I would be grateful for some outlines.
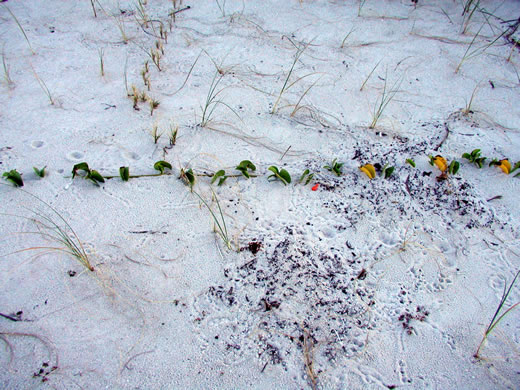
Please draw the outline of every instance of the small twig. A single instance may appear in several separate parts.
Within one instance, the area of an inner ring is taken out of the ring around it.
[[[433,149],[434,151],[438,151],[443,144],[446,140],[448,137],[450,133],[450,130],[448,125],[446,121],[444,124],[444,127],[446,131],[446,133],[444,137],[438,145]]]
[[[283,154],[280,159],[281,162],[282,160],[287,153],[290,149],[292,145],[290,145]]]
[[[0,316],[5,318],[14,322],[22,321],[21,318],[12,317],[12,316],[1,313],[0,312]]]
[[[151,350],[149,351],[145,351],[137,354],[128,359],[124,365],[122,367],[120,371],[121,374],[126,367],[126,369],[131,370],[128,366],[129,363],[136,358],[142,355],[151,353],[155,352],[155,350]]]

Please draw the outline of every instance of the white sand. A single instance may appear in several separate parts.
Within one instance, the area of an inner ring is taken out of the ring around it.
[[[151,0],[144,6],[152,24],[139,26],[135,1],[100,0],[95,18],[89,1],[12,1],[4,2],[23,27],[34,53],[8,10],[0,5],[0,44],[12,84],[2,79],[0,101],[0,169],[22,172],[25,192],[8,184],[0,186],[1,212],[1,228],[0,255],[35,247],[60,246],[36,231],[31,219],[59,218],[29,193],[50,204],[73,227],[87,251],[95,271],[90,272],[74,258],[55,250],[30,250],[0,257],[0,313],[13,318],[0,317],[0,388],[120,389],[183,388],[335,388],[491,389],[520,387],[520,310],[512,310],[492,332],[480,351],[481,360],[473,357],[504,291],[519,268],[519,179],[486,164],[493,158],[520,161],[519,52],[503,37],[456,69],[476,33],[480,32],[468,53],[487,46],[520,17],[518,1],[482,1],[463,32],[464,18],[460,1],[366,1],[358,17],[359,1],[219,1],[183,1],[170,33],[168,22],[172,2]],[[236,175],[235,165],[246,159],[257,165],[256,178],[229,178],[222,186],[210,185],[210,178],[200,175],[194,188],[219,216],[211,190],[218,196],[234,251],[228,249],[214,231],[211,213],[178,177],[182,168],[201,174],[222,170]],[[170,162],[174,169],[165,176],[108,180],[98,188],[88,180],[70,178],[73,165],[84,161],[103,175],[118,175],[119,166],[129,166],[131,175],[154,173],[153,164],[160,159]],[[128,85],[146,91],[140,72],[149,61],[150,96],[161,103],[151,117],[147,102],[135,110],[123,83],[126,63]],[[217,65],[221,71],[218,100],[207,126],[198,126]],[[429,154],[460,161],[460,172],[438,183],[439,170],[427,164]],[[162,21],[169,34],[158,71],[149,55]],[[396,166],[391,178],[370,180],[357,168],[366,163]],[[177,144],[170,148],[166,132],[155,145],[151,132],[154,123],[165,133],[172,121],[179,125]],[[385,88],[397,92],[371,130],[372,113]],[[306,45],[289,82],[302,78],[283,94],[275,113],[271,113],[298,50]],[[289,170],[294,181],[289,186],[267,180],[271,164]],[[482,170],[460,157],[477,147],[487,159]],[[336,158],[345,164],[340,178],[322,167]],[[296,183],[305,168],[316,174],[308,186]],[[520,301],[520,289],[515,285],[504,309]],[[40,180],[31,169],[46,166],[47,176]],[[105,76],[100,76],[99,49],[103,50]],[[122,22],[129,42],[124,43],[117,23]],[[462,113],[477,86],[470,112]],[[54,102],[52,106],[38,79],[44,82]],[[404,162],[414,158],[416,169]]]

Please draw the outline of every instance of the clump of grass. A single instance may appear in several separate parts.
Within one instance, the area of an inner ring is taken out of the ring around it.
[[[131,88],[133,93],[127,95],[132,98],[134,110],[139,111],[140,109],[138,105],[139,102],[149,102],[154,99],[152,99],[147,95],[145,91],[140,92],[136,86],[132,84]],[[155,105],[154,109],[159,105],[159,101],[155,101]],[[151,110],[151,114],[153,114],[153,110]]]
[[[213,220],[214,224],[214,230],[221,238],[229,250],[231,247],[231,241],[227,229],[223,212],[220,205],[218,198],[212,189],[212,196],[216,203],[218,210],[218,215],[214,212],[206,200],[200,195],[196,192],[192,191],[201,201],[206,207],[209,211]]]
[[[159,140],[163,134],[162,132],[159,132],[157,123],[156,125],[155,123],[152,128],[152,129],[151,133],[154,140],[154,144],[157,144]]]
[[[143,81],[144,84],[147,88],[149,92],[151,88],[151,83],[150,79],[149,70],[148,61],[145,61],[143,69],[141,70],[141,74]]]
[[[461,60],[456,68],[455,72],[457,74],[462,66],[466,61],[481,55],[485,53],[485,51],[495,44],[500,38],[506,34],[507,30],[504,31],[500,34],[493,40],[490,42],[478,47],[474,47],[476,40],[480,35],[480,33],[483,28],[485,24],[483,24],[474,36],[467,48]]]
[[[478,89],[480,85],[480,83],[476,85],[473,91],[469,100],[470,101],[466,101],[466,105],[462,112],[465,115],[467,115],[473,112],[472,109],[472,105]]]
[[[480,358],[480,351],[484,343],[489,335],[504,317],[520,304],[520,302],[513,304],[508,308],[504,310],[505,305],[508,298],[520,274],[520,271],[518,271],[509,286],[505,282],[503,294],[496,311],[484,333],[484,335],[480,343],[474,356],[476,358]]]
[[[41,254],[52,252],[61,252],[69,255],[75,259],[85,267],[89,271],[94,272],[94,269],[79,237],[71,226],[59,212],[47,203],[38,197],[26,191],[21,190],[44,206],[49,212],[30,210],[33,215],[29,217],[17,215],[11,215],[13,216],[25,219],[34,223],[37,231],[25,233],[27,234],[35,234],[58,245],[55,246],[36,246],[19,250],[10,254],[15,254],[30,251],[37,251]]]
[[[174,123],[173,122],[170,126],[170,130],[168,135],[169,141],[170,146],[174,146],[176,143],[178,132],[179,126]]]
[[[303,79],[316,73],[310,73],[298,78],[294,82],[289,82],[295,67],[300,58],[312,41],[303,46],[298,48],[294,58],[293,62],[282,87],[278,95],[278,97],[272,108],[271,113],[272,114],[276,113],[280,102],[284,93],[286,93],[290,88]],[[304,95],[309,91],[307,90]]]
[[[118,28],[120,32],[123,43],[126,44],[128,43],[129,39],[126,33],[126,30],[123,17],[121,16],[113,16],[115,23]]]
[[[146,11],[145,4],[143,1],[139,0],[135,6],[136,6],[136,11],[140,19],[140,23],[146,28],[148,27],[148,22],[149,24],[150,20]],[[138,21],[139,23],[139,18]]]
[[[150,115],[152,116],[155,109],[160,105],[160,101],[150,97],[146,100],[148,100],[150,111]]]
[[[206,101],[204,107],[202,107],[202,119],[200,125],[201,127],[205,127],[209,122],[213,115],[214,111],[218,105],[222,105],[228,108],[232,112],[241,120],[241,119],[237,112],[229,105],[223,101],[220,97],[220,95],[226,87],[218,89],[218,87],[224,76],[217,70],[214,76],[207,94]]]
[[[162,57],[162,53],[161,50],[152,48],[151,50],[150,48],[150,54],[149,54],[152,61],[158,70],[158,71],[162,71],[160,62]]]
[[[382,114],[388,105],[399,91],[399,88],[403,79],[402,77],[396,80],[392,86],[388,89],[388,72],[385,72],[385,76],[383,90],[380,96],[376,101],[372,114],[372,121],[369,126],[370,129],[374,129]]]

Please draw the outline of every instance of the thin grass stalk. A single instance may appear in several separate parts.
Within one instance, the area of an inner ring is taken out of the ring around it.
[[[104,50],[105,49],[102,48],[98,49],[98,50],[100,62],[100,73],[103,78],[105,76],[104,63]]]
[[[308,87],[300,97],[293,110],[290,116],[293,117],[300,108],[300,104],[303,99],[307,94],[316,84],[321,78],[320,76],[315,82]]]
[[[346,35],[342,41],[341,46],[340,44],[340,49],[343,49],[346,41],[353,32],[355,30],[353,26],[351,29]]]
[[[476,93],[480,85],[480,83],[478,83],[475,87],[470,98],[469,102],[466,103],[466,107],[464,108],[462,112],[466,115],[470,113],[473,101],[476,95]]]
[[[201,195],[194,191],[192,192],[199,198],[209,211],[214,221],[214,225],[217,229],[215,231],[222,239],[228,248],[231,249],[231,242],[229,238],[227,229],[224,218],[223,213],[216,195],[212,189],[213,196],[216,201],[220,215],[221,221],[220,221],[207,202],[203,199]]]
[[[472,3],[473,5],[474,0],[468,0],[465,6],[463,11],[463,15],[465,15],[463,21],[463,34],[465,34],[469,25],[470,21],[472,18],[476,10],[479,9],[480,0],[477,0],[472,9],[471,10]]]
[[[93,12],[95,18],[97,18],[97,14],[94,3],[94,0],[90,0],[91,5]]]
[[[31,66],[32,71],[40,86],[47,96],[49,100],[51,105],[54,105],[55,103],[51,93],[46,84],[39,76],[36,72],[34,68]]]
[[[226,0],[222,0],[222,5],[221,5],[219,0],[215,0],[216,3],[220,11],[221,11],[222,17],[224,17],[226,16],[225,11]]]
[[[32,47],[24,29],[19,21],[12,11],[4,4],[2,4],[7,10],[8,12],[12,17],[18,26],[22,33],[33,55],[36,54]]]
[[[381,63],[382,59],[373,67],[373,68],[366,78],[365,79],[360,88],[360,90],[361,92],[372,75],[379,65]]]
[[[361,16],[361,12],[363,7],[366,2],[366,0],[360,0],[359,3],[358,9],[358,13],[357,16],[359,17]]]
[[[2,52],[2,63],[3,67],[4,79],[8,87],[11,88],[14,84],[14,83],[10,76],[10,71],[6,61],[5,55],[6,54]]]
[[[169,96],[172,96],[176,94],[181,90],[183,89],[187,82],[193,70],[201,55],[203,51],[201,51],[197,57],[194,62],[191,66],[187,75],[182,85],[174,92]]]

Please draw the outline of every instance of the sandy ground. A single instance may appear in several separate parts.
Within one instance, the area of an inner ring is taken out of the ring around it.
[[[342,389],[519,389],[520,310],[512,310],[496,326],[474,356],[504,292],[519,269],[519,179],[487,164],[493,159],[520,160],[519,51],[513,46],[520,9],[518,1],[472,1],[466,13],[460,1],[222,1],[94,1],[82,1],[4,1],[0,6],[0,41],[3,64],[0,104],[0,172],[15,170],[22,174],[22,190],[5,180],[1,186],[0,297],[0,387],[4,389],[299,388]],[[61,231],[84,249],[94,271],[86,267],[54,238]],[[108,179],[97,187],[93,181],[70,177],[73,165],[83,162]],[[444,174],[429,162],[429,154],[461,163],[457,174]],[[153,164],[163,159],[173,165],[164,175],[119,179],[119,166],[129,167],[130,175],[158,174]],[[388,179],[379,174],[372,181],[358,168],[365,164],[396,168]],[[289,171],[291,184],[268,180],[270,165]],[[460,156],[478,148],[487,159],[481,169]],[[247,180],[234,167],[249,159],[257,168]],[[520,289],[515,284],[500,314],[520,301]],[[221,169],[231,176],[220,186],[209,177]],[[335,159],[343,165],[339,176],[324,168]],[[193,193],[181,174],[195,173]],[[306,168],[315,176],[306,184],[298,180]],[[40,179],[32,169],[46,166],[46,176]],[[169,138],[170,130],[179,128],[174,146]],[[212,88],[216,95],[203,115]],[[151,113],[149,101],[160,102]],[[229,238],[229,249],[219,233]]]

